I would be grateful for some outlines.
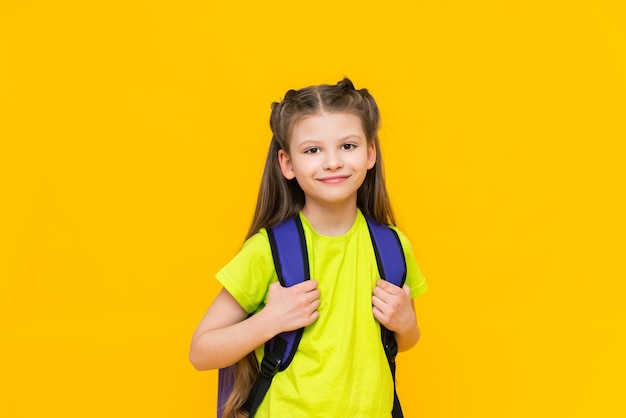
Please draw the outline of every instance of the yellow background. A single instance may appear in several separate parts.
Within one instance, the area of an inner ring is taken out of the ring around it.
[[[625,417],[625,248],[624,155],[626,96],[626,12],[622,1],[316,1],[151,2],[130,0],[109,2],[3,2],[0,6],[0,204],[0,417],[206,417],[215,414],[215,372],[196,373],[186,359],[193,330],[218,289],[212,275],[237,251],[250,220],[269,136],[269,105],[289,88],[335,81],[346,75],[375,95],[383,113],[382,139],[389,185],[402,228],[410,235],[431,290],[416,301],[423,337],[417,348],[399,358],[399,388],[407,417]]]

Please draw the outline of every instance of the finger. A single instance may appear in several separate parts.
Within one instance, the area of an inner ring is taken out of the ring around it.
[[[376,307],[373,307],[373,310],[372,310],[374,318],[380,323],[384,325],[388,324],[387,323],[387,316],[384,314],[385,313]]]
[[[277,287],[281,286],[279,282],[277,281],[272,283],[271,283],[269,287],[270,289],[274,288],[275,289]]]
[[[402,289],[392,284],[382,281],[381,285],[377,285],[374,289],[373,294],[377,296],[386,302],[389,303],[395,298],[402,293]]]
[[[306,314],[306,319],[307,325],[315,321],[319,316],[319,312],[317,308],[319,307],[319,303],[317,302],[313,302],[308,306]]]
[[[293,286],[298,288],[306,292],[312,291],[312,290],[316,289],[318,285],[317,281],[313,280],[307,280]]]
[[[321,302],[318,298],[317,300],[315,300],[311,303],[311,307],[312,311],[317,311],[321,304]]]
[[[397,286],[392,283],[389,282],[384,280],[379,280],[377,283],[377,287],[381,288],[382,289],[391,294],[396,294],[400,293],[401,289]]]
[[[387,308],[388,304],[382,299],[374,295],[372,298],[372,306],[381,311],[385,311]]]
[[[309,317],[306,325],[304,326],[307,326],[311,324],[316,321],[319,317],[319,315],[320,315],[318,311],[314,311]]]
[[[375,287],[373,291],[373,295],[382,300],[389,296],[388,292],[387,292],[383,289],[377,286],[378,287]]]
[[[407,297],[410,299],[411,297],[411,290],[409,286],[408,285],[404,285],[402,288],[402,289]]]
[[[319,302],[320,300],[320,291],[316,289],[316,290],[309,292],[305,293],[304,295],[306,299],[304,299],[310,303]]]

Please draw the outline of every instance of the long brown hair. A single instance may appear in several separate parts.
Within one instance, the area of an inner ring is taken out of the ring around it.
[[[266,160],[253,219],[246,238],[249,238],[263,228],[273,227],[284,220],[297,214],[304,207],[305,199],[304,193],[295,179],[287,180],[282,174],[278,159],[278,151],[282,149],[288,153],[291,130],[301,118],[323,112],[336,113],[350,113],[356,115],[361,121],[368,144],[374,143],[376,150],[376,164],[367,173],[363,183],[357,192],[357,207],[365,214],[381,223],[395,225],[395,220],[385,184],[382,156],[378,136],[380,117],[378,107],[374,99],[366,89],[357,90],[348,78],[344,78],[335,85],[321,85],[306,87],[299,90],[288,90],[282,101],[272,103],[270,121],[270,126],[273,134]],[[248,416],[242,409],[258,371],[258,365],[254,352],[238,362],[231,370],[234,374],[234,388],[224,408],[223,418],[243,418]]]

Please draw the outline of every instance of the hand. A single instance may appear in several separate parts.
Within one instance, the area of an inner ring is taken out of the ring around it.
[[[265,314],[269,316],[269,320],[272,324],[276,324],[276,334],[287,331],[295,330],[309,325],[315,321],[319,316],[318,309],[320,305],[320,292],[317,286],[317,282],[313,280],[308,280],[288,288],[281,286],[278,281],[270,285],[268,295],[267,303],[263,310]]]
[[[417,321],[410,293],[410,288],[406,285],[401,288],[389,282],[383,280],[379,280],[373,292],[372,302],[373,306],[373,315],[383,326],[392,331],[402,334],[416,327]]]

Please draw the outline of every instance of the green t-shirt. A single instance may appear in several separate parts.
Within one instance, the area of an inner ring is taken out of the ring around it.
[[[393,382],[380,337],[380,324],[373,318],[371,303],[372,293],[379,275],[371,240],[365,219],[359,210],[355,223],[348,232],[341,236],[331,237],[317,234],[301,213],[308,249],[311,279],[318,281],[321,303],[318,320],[306,328],[294,359],[287,369],[276,375],[267,394],[255,417],[333,418],[338,417],[389,418],[393,403]],[[254,313],[264,307],[269,285],[277,280],[266,230],[262,230],[245,242],[241,251],[215,276],[248,313]],[[414,257],[411,246],[406,236],[397,230],[404,250],[407,266],[407,283],[413,298],[427,290],[427,285]],[[263,345],[255,351],[260,362],[263,355]]]

